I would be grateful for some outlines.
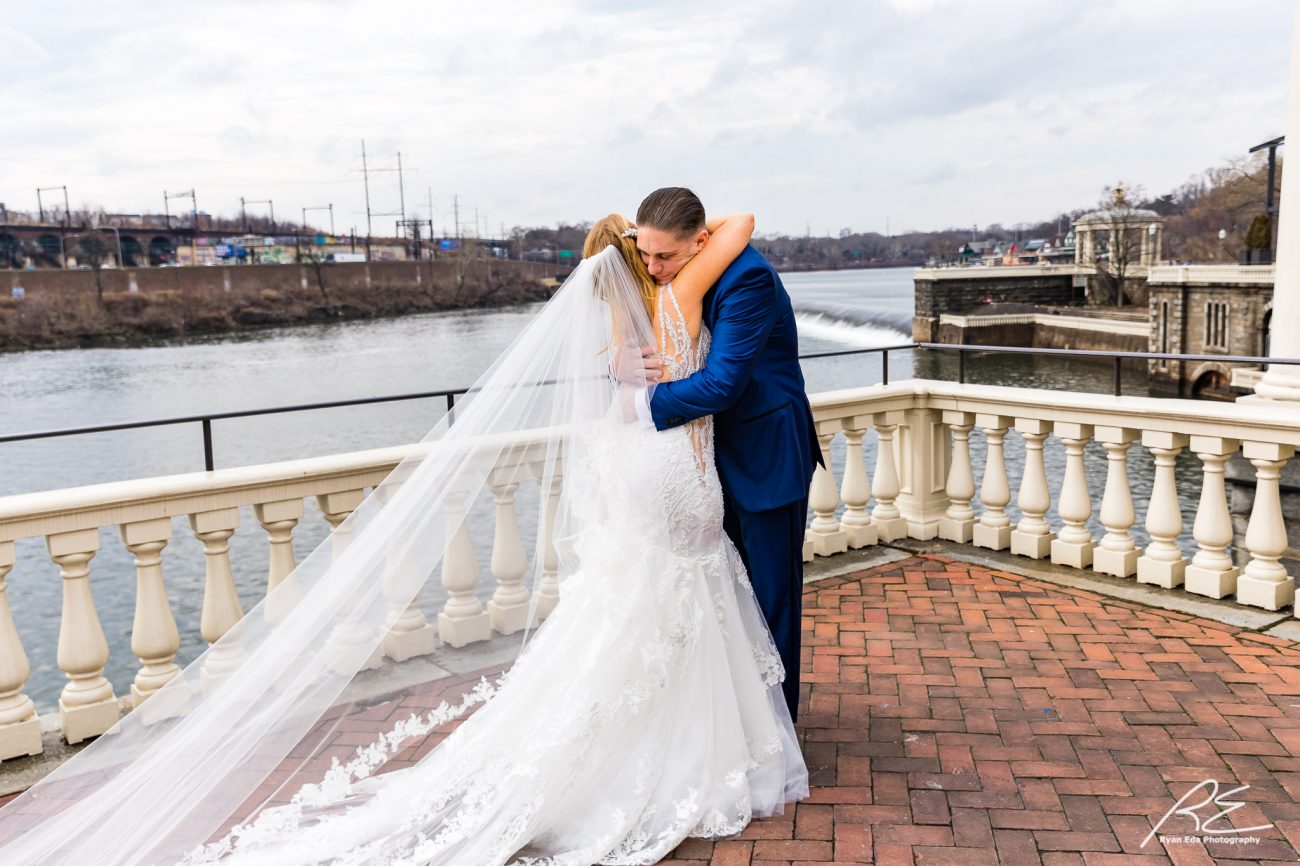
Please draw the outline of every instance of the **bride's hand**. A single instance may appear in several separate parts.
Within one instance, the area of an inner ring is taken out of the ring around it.
[[[625,344],[619,346],[612,355],[610,369],[611,374],[616,381],[622,384],[642,387],[659,382],[663,371],[663,360],[654,347]]]

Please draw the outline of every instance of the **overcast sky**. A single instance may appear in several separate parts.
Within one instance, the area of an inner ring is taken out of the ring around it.
[[[200,210],[235,215],[240,197],[274,200],[277,217],[298,219],[301,207],[334,204],[339,231],[365,223],[359,142],[364,138],[374,166],[388,168],[404,154],[407,212],[425,219],[430,188],[436,228],[450,227],[452,194],[458,193],[467,231],[477,209],[492,228],[590,220],[614,209],[631,214],[644,193],[663,185],[691,185],[711,211],[753,209],[761,231],[905,230],[1040,220],[1096,201],[1103,186],[1123,178],[1160,193],[1282,131],[1292,4],[1284,0],[853,0],[638,2],[595,0],[454,3],[408,0],[182,3],[56,2],[7,4],[0,26],[0,62],[6,107],[0,138],[0,200],[13,210],[35,210],[35,187],[67,184],[73,204],[103,205],[110,211],[161,211],[163,191],[196,188]],[[372,178],[373,210],[398,210],[396,175]]]

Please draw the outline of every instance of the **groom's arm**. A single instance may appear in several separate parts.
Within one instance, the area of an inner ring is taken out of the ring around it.
[[[741,274],[727,293],[719,299],[712,332],[712,345],[704,367],[693,375],[678,381],[657,384],[649,405],[655,428],[662,430],[723,411],[736,403],[750,379],[759,356],[773,328],[778,311],[776,282],[770,270],[763,268],[753,268]]]

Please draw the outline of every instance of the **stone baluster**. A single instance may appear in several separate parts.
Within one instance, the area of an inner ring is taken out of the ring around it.
[[[964,544],[972,540],[977,517],[970,503],[976,491],[970,455],[969,438],[975,418],[973,413],[944,409],[942,416],[944,423],[948,425],[951,432],[952,454],[945,491],[949,499],[949,504],[944,516],[940,519],[938,533],[940,538]]]
[[[1094,438],[1107,450],[1107,477],[1099,517],[1106,531],[1093,552],[1093,571],[1125,578],[1134,575],[1137,570],[1138,552],[1130,531],[1136,518],[1128,478],[1127,459],[1129,450],[1137,437],[1137,431],[1126,428],[1100,426],[1095,428]]]
[[[489,615],[474,593],[479,580],[479,571],[468,530],[465,494],[448,496],[447,509],[447,543],[442,562],[442,582],[449,596],[438,618],[438,629],[443,641],[452,647],[462,647],[470,643],[489,639],[492,630]]]
[[[233,507],[189,515],[188,519],[192,530],[203,545],[205,556],[205,583],[200,625],[202,638],[212,646],[233,630],[231,639],[213,647],[205,659],[202,671],[202,687],[209,692],[242,664],[246,655],[238,643],[239,625],[243,612],[234,581],[229,556],[229,540],[239,524],[239,510]]]
[[[62,730],[68,743],[75,744],[107,731],[119,719],[119,706],[110,684],[102,675],[109,656],[108,645],[97,614],[89,580],[89,562],[100,548],[99,529],[90,528],[48,535],[45,540],[52,559],[59,565],[63,588],[63,601],[56,663],[70,679],[59,698],[59,713]]]
[[[495,509],[495,524],[490,569],[497,582],[497,586],[487,606],[491,625],[499,634],[511,634],[527,627],[530,597],[523,580],[528,564],[518,523],[515,493],[526,472],[525,465],[498,468],[491,473],[488,483],[494,497]]]
[[[1244,542],[1250,558],[1238,580],[1236,597],[1238,602],[1271,610],[1277,610],[1294,602],[1295,582],[1280,561],[1288,546],[1287,532],[1281,504],[1279,483],[1282,466],[1296,453],[1294,446],[1263,442],[1245,441],[1242,447],[1243,454],[1256,468],[1256,490]]]
[[[16,561],[15,546],[12,541],[1,541],[0,546],[0,760],[21,756],[37,755],[42,752],[41,730],[33,701],[23,691],[30,672],[29,663],[14,622],[8,601],[6,578]]]
[[[267,603],[264,610],[267,621],[273,625],[279,624],[301,597],[301,588],[294,572],[296,565],[292,541],[292,531],[304,514],[304,504],[301,498],[254,504],[254,511],[256,518],[268,534],[269,547],[268,562]]]
[[[1004,441],[1011,422],[1008,417],[981,413],[976,415],[975,423],[984,431],[987,443],[986,458],[980,493],[984,510],[973,530],[973,544],[978,547],[995,550],[1003,550],[1009,546],[1011,533],[1010,519],[1005,510],[1011,497],[1005,462]]]
[[[1155,473],[1145,521],[1145,526],[1152,539],[1137,562],[1137,578],[1139,582],[1155,584],[1167,589],[1183,584],[1187,561],[1177,543],[1177,538],[1184,525],[1177,496],[1175,466],[1178,453],[1188,444],[1189,438],[1186,434],[1157,431],[1143,431],[1141,443],[1153,453]]]
[[[907,521],[902,515],[896,503],[900,490],[895,443],[895,434],[904,416],[900,410],[874,414],[873,425],[877,432],[877,460],[871,489],[877,503],[872,512],[872,519],[876,526],[879,542],[890,542],[907,536]]]
[[[172,535],[172,520],[164,517],[124,524],[119,527],[119,534],[134,558],[137,578],[137,590],[131,638],[131,650],[140,660],[141,666],[131,687],[133,705],[138,707],[181,671],[174,660],[180,645],[179,632],[167,597],[162,568],[162,552]]]
[[[862,443],[866,431],[870,426],[870,416],[857,416],[847,420],[844,430],[846,445],[846,460],[840,495],[845,507],[840,526],[845,535],[848,548],[857,549],[876,544],[878,540],[876,528],[866,507],[870,496],[870,485],[864,459]]]
[[[543,570],[533,601],[536,605],[536,616],[539,620],[547,617],[559,602],[558,555],[555,544],[556,525],[562,485],[562,464],[556,460],[548,485],[545,476],[545,464],[535,462],[531,467],[534,475],[543,486],[541,495],[546,499],[539,507],[544,508],[544,515],[539,528],[543,563]]]
[[[1053,424],[1053,432],[1065,444],[1066,464],[1057,507],[1063,525],[1057,537],[1051,544],[1051,559],[1052,563],[1087,569],[1093,562],[1095,542],[1086,524],[1092,513],[1092,502],[1086,479],[1084,461],[1085,447],[1094,432],[1090,425],[1058,421]]]
[[[1051,422],[1038,419],[1017,418],[1014,427],[1025,441],[1025,463],[1017,500],[1021,513],[1021,519],[1011,533],[1011,553],[1040,560],[1049,555],[1054,534],[1045,518],[1051,503],[1044,463],[1043,447],[1051,428]]]
[[[415,572],[394,553],[386,562],[383,591],[390,609],[385,621],[385,633],[381,643],[382,654],[395,661],[402,662],[415,657],[432,653],[437,645],[437,630],[427,619],[419,605],[424,584],[432,575]],[[372,495],[381,503],[386,503],[400,488],[402,482],[381,484],[376,486]]]
[[[825,421],[818,429],[818,438],[824,465],[816,467],[810,489],[809,504],[815,514],[806,536],[812,540],[814,555],[827,556],[845,552],[847,548],[847,534],[841,529],[836,514],[840,499],[836,488],[830,452],[830,444],[839,428],[838,421],[832,425]]]
[[[346,614],[337,620],[330,633],[328,640],[331,646],[338,648],[336,669],[345,675],[352,673],[356,666],[352,659],[357,647],[364,644],[373,647],[366,662],[360,666],[362,670],[376,669],[382,664],[383,650],[372,629],[359,623],[346,622]],[[348,516],[359,506],[364,497],[364,490],[357,489],[316,495],[318,508],[331,527],[331,561],[336,563],[344,553],[352,540],[351,526],[342,526]]]
[[[1227,550],[1233,539],[1233,529],[1226,495],[1224,479],[1225,465],[1239,447],[1239,441],[1222,437],[1191,435],[1190,447],[1202,462],[1203,473],[1201,494],[1193,526],[1193,535],[1198,545],[1198,551],[1185,569],[1186,591],[1221,599],[1235,593],[1240,572]]]

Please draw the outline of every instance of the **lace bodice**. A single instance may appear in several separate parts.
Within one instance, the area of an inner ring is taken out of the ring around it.
[[[701,321],[698,338],[692,339],[687,322],[670,283],[659,287],[657,306],[657,321],[659,332],[659,353],[663,357],[670,381],[681,380],[699,371],[703,367],[711,345],[711,333]],[[695,452],[697,467],[704,476],[712,470],[713,422],[710,415],[689,422],[686,426]]]

